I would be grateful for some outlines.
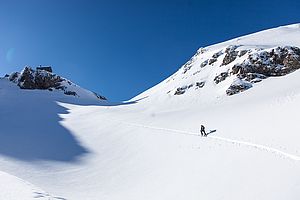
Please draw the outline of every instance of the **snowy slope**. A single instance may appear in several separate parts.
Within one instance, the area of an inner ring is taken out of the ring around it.
[[[137,96],[132,100],[143,99],[150,102],[154,101],[165,102],[167,101],[172,107],[176,105],[171,104],[178,99],[183,99],[179,101],[196,101],[199,103],[208,103],[222,97],[228,93],[228,89],[233,85],[241,85],[246,88],[237,91],[237,93],[255,86],[257,82],[263,81],[268,77],[284,75],[292,72],[300,68],[300,42],[299,38],[300,32],[300,24],[296,24],[267,30],[241,37],[221,43],[199,49],[193,57],[186,63],[174,74],[159,84]],[[291,66],[287,66],[284,60],[288,58],[291,53],[291,48],[297,49],[297,53],[292,56],[296,57],[297,63],[292,70],[285,70]],[[243,71],[238,68],[243,68]]]
[[[76,200],[88,199],[127,200],[197,200],[201,199],[216,200],[280,200],[284,199],[296,200],[300,198],[300,141],[298,117],[300,102],[300,69],[283,76],[269,77],[258,83],[253,83],[253,88],[228,97],[225,92],[228,85],[220,85],[213,82],[218,65],[205,68],[195,75],[191,75],[197,70],[198,65],[194,65],[188,72],[183,74],[184,67],[169,79],[136,97],[131,101],[119,105],[85,100],[64,95],[60,91],[21,90],[13,83],[5,79],[0,80],[0,170],[7,172],[28,181],[61,199]],[[240,38],[239,41],[253,47],[269,45],[263,50],[280,46],[299,46],[299,24],[265,31]],[[167,94],[168,90],[198,81],[197,77],[205,79],[206,83],[203,88],[188,90],[182,95]],[[205,48],[208,57],[229,45],[235,45],[237,39]],[[204,124],[208,130],[217,130],[206,138],[199,136],[199,124]],[[22,190],[24,186],[15,186]]]
[[[36,199],[45,200],[50,200],[59,199],[58,197],[54,197],[38,188],[27,182],[18,178],[3,172],[0,172],[0,189],[1,187],[0,198],[2,200],[16,200],[20,199],[25,200],[32,200]]]

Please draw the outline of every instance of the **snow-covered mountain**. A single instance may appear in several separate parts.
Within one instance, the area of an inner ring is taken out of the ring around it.
[[[8,80],[16,84],[20,89],[35,90],[45,90],[59,92],[63,93],[64,95],[68,95],[84,99],[89,99],[108,100],[103,96],[97,94],[97,93],[86,90],[71,82],[71,81],[53,73],[51,67],[37,67],[36,70],[26,66],[21,72],[15,72],[11,74],[4,77],[4,79]]]
[[[74,86],[65,79],[56,87],[57,75],[25,68],[22,73],[13,74],[0,80],[0,172],[0,177],[0,186],[10,182],[14,185],[16,193],[12,193],[13,188],[0,189],[0,199],[36,199],[40,198],[76,200],[106,200],[154,200],[197,200],[201,199],[214,200],[261,200],[298,200],[300,196],[300,140],[298,119],[300,102],[300,72],[299,68],[300,28],[298,24],[263,31],[204,48],[200,48],[195,55],[172,76],[126,103],[114,104],[95,98],[92,93]],[[46,88],[40,86],[39,74],[45,74],[55,84]],[[205,125],[209,137],[199,137],[199,129],[201,124]],[[77,95],[66,95],[65,91],[75,91]],[[30,74],[29,85],[24,75]]]
[[[300,42],[299,38],[300,32],[300,24],[296,24],[267,30],[241,37],[218,44],[199,49],[193,57],[186,63],[174,74],[161,83],[139,95],[135,99],[139,99],[147,97],[152,98],[160,98],[176,99],[176,96],[189,96],[186,98],[194,98],[190,96],[202,98],[204,97],[209,101],[228,95],[233,95],[244,91],[251,88],[261,81],[270,77],[276,77],[285,75],[293,72],[300,68]]]

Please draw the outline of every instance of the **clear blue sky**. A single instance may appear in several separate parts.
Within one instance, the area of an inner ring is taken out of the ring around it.
[[[25,0],[0,0],[0,75],[22,69],[24,65],[36,66],[40,64],[53,66],[55,72],[88,89],[98,92],[112,100],[126,100],[155,85],[172,74],[193,55],[198,48],[239,36],[264,29],[282,25],[300,22],[300,0],[272,0],[268,1],[260,0],[243,1],[217,0],[202,1],[190,0],[151,0],[147,1],[119,0],[94,1],[90,0]]]

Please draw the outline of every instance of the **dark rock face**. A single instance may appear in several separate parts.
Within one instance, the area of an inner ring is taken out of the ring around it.
[[[300,49],[296,47],[278,47],[269,51],[262,51],[259,53],[249,55],[247,59],[243,61],[243,63],[235,65],[232,69],[232,74],[239,74],[242,76],[246,76],[247,73],[256,73],[261,74],[265,76],[282,76],[292,72],[300,68]]]
[[[67,95],[77,96],[77,93],[73,91],[64,91],[64,94]]]
[[[175,95],[180,95],[184,94],[187,88],[188,87],[179,87],[181,88],[177,88],[174,94]]]
[[[204,52],[208,49],[200,49],[183,67],[183,74],[187,73],[194,65],[196,61],[200,61],[200,64],[197,64],[198,70],[194,70],[192,76],[202,72],[202,68],[209,66],[212,68],[224,66],[221,74],[218,69],[216,76],[214,76],[213,81],[217,85],[229,77],[233,78],[229,80],[235,80],[226,91],[226,95],[233,95],[251,88],[254,84],[272,76],[282,76],[290,73],[296,70],[300,69],[300,48],[291,46],[277,47],[267,49],[261,48],[254,48],[250,47],[246,50],[246,46],[238,45],[233,45],[214,52],[210,57],[204,56],[200,60],[196,57]],[[195,82],[191,85],[181,86],[175,89],[174,95],[181,95],[191,88],[198,89],[204,87],[205,83],[204,81],[202,82]],[[171,89],[168,93],[172,91]],[[174,80],[173,76],[172,80]]]
[[[260,82],[261,80],[267,78],[266,76],[261,74],[255,73],[247,73],[245,77],[241,77],[237,76],[241,79],[245,78],[243,79],[245,80],[252,83]]]
[[[250,54],[243,62],[235,65],[231,69],[230,74],[235,76],[241,80],[247,81],[251,83],[255,83],[272,76],[282,76],[290,73],[300,68],[300,49],[297,47],[278,47],[270,50],[261,50],[255,53]],[[251,87],[246,87],[238,85],[234,85],[229,87],[226,95],[232,95],[250,88]],[[215,79],[218,81],[223,79],[219,75]]]
[[[286,67],[282,70],[285,71],[282,73],[289,73],[298,69],[300,69],[300,49],[296,47],[291,47],[291,51],[293,52],[289,52],[285,58],[284,57],[283,64]]]
[[[226,90],[226,94],[229,96],[242,92],[252,87],[252,86],[253,85],[248,82],[238,82],[240,83],[235,83],[231,84],[229,88]]]
[[[239,50],[238,56],[241,57],[245,55],[247,52],[248,54],[248,50],[241,50],[240,52]]]
[[[191,84],[187,86],[184,86],[177,88],[174,94],[175,95],[181,95],[185,93],[186,91],[194,86],[195,85]]]
[[[99,99],[103,100],[107,100],[106,97],[100,95],[94,92],[93,92],[95,96]]]
[[[197,82],[194,84],[187,85],[180,87],[177,88],[174,94],[175,95],[181,95],[183,94],[188,90],[192,88],[194,88],[196,90],[200,88],[203,88],[205,84],[205,82],[203,81],[199,82]],[[170,92],[169,90],[168,93]]]
[[[217,84],[225,80],[229,75],[229,73],[227,72],[222,72],[222,73],[218,75],[214,78],[214,82]]]
[[[63,91],[65,95],[77,96],[78,98],[78,94],[74,91],[73,91],[72,86],[74,89],[75,84],[61,77],[46,70],[39,69],[37,70],[33,70],[33,69],[29,67],[25,67],[21,73],[17,72],[11,74],[8,78],[11,81],[15,83],[22,89],[32,89],[30,90],[36,89],[53,91],[54,89]],[[94,92],[95,97],[101,100],[107,100],[106,98],[95,93]]]
[[[216,85],[230,77],[234,81],[226,91],[226,95],[233,95],[246,90],[252,87],[252,85],[269,77],[276,76],[282,76],[290,73],[296,70],[300,69],[300,48],[291,46],[276,47],[267,49],[263,48],[257,48],[253,47],[245,48],[248,46],[236,45],[226,47],[221,50],[217,50],[206,56],[200,57],[200,60],[196,56],[203,53],[210,49],[200,49],[183,67],[183,74],[184,74],[193,67],[196,61],[199,61],[198,69],[193,71],[192,73],[182,79],[186,79],[190,76],[196,75],[202,72],[202,68],[209,66],[214,70],[214,67],[221,67],[224,69],[215,69],[216,73],[212,80]],[[174,95],[182,95],[189,89],[194,86],[194,89],[198,89],[204,87],[205,83],[204,81],[202,82],[195,82],[191,85],[181,86],[175,89]],[[197,80],[208,80],[201,78]],[[175,80],[173,76],[171,80]],[[168,92],[174,91],[172,89]]]
[[[216,62],[217,60],[217,58],[213,58],[208,60],[208,64],[210,65]]]
[[[19,77],[19,79],[18,86],[22,89],[36,89],[36,88],[34,80],[34,72],[31,68],[27,67],[25,67],[23,71],[21,73]]]
[[[196,89],[204,87],[205,83],[204,81],[200,82],[196,82]]]
[[[8,79],[13,82],[16,82],[19,76],[19,73],[17,72],[12,73],[11,75],[9,75]]]
[[[226,65],[234,61],[238,55],[239,52],[237,51],[235,51],[237,47],[238,46],[231,46],[227,48],[226,48],[225,52],[225,56],[224,58],[221,66]]]
[[[208,64],[208,60],[206,60],[200,64],[201,69],[202,68],[204,67]]]
[[[63,80],[61,77],[46,71],[38,70],[34,71],[34,70],[28,67],[25,67],[21,74],[19,76],[18,82],[18,86],[22,89],[44,89],[42,90],[53,88],[57,89],[61,89],[61,85],[60,84]]]

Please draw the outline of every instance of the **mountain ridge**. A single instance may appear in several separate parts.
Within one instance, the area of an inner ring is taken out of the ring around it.
[[[93,99],[97,99],[101,101],[107,101],[106,97],[105,97],[94,92],[89,91],[84,89],[70,81],[60,76],[52,73],[52,67],[43,67],[45,68],[37,67],[35,70],[29,66],[25,66],[21,72],[14,72],[10,75],[6,75],[4,78],[16,84],[20,89],[33,90],[38,90],[59,91],[63,92],[64,95],[72,96],[80,98]]]
[[[164,96],[163,100],[175,98],[173,95],[182,95],[189,90],[194,89],[194,96],[207,96],[214,96],[214,98],[219,98],[225,94],[230,95],[236,94],[252,87],[254,82],[259,82],[267,77],[283,75],[290,73],[300,68],[300,50],[299,52],[300,43],[297,39],[300,35],[300,24],[294,24],[265,30],[236,38],[223,42],[198,49],[195,55],[188,61],[176,72],[168,78],[156,85],[133,98],[133,100],[148,97],[160,98],[157,96]],[[208,90],[213,90],[216,92],[207,91],[203,91],[205,84],[209,85]]]

